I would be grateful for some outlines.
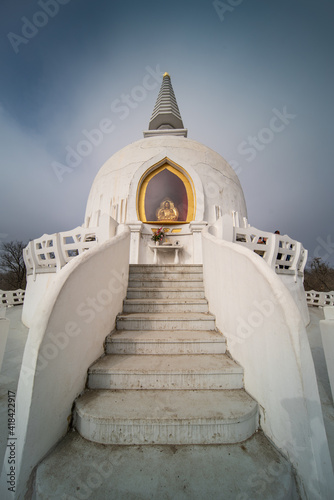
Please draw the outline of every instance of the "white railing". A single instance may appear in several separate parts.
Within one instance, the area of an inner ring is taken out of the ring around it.
[[[25,290],[19,289],[18,290],[12,291],[6,291],[0,290],[0,305],[8,306],[15,305],[19,305],[23,304],[25,295]]]
[[[307,259],[307,252],[299,241],[292,240],[289,236],[265,232],[252,227],[243,228],[234,227],[234,242],[245,246],[259,255],[273,268],[279,273],[292,274],[303,274]]]
[[[328,292],[319,292],[312,290],[310,291],[306,291],[306,298],[307,304],[320,307],[329,306],[334,306],[334,291]]]
[[[258,229],[249,225],[246,218],[243,218],[242,223],[239,222],[239,217],[237,212],[233,212],[230,216],[224,216],[215,223],[212,229],[217,236],[232,242],[245,246],[263,258],[268,264],[273,269],[279,274],[290,274],[302,276],[306,265],[308,253],[301,243],[285,235],[276,234]]]
[[[23,250],[23,255],[28,275],[46,272],[57,272],[68,263],[72,259],[93,247],[98,243],[102,243],[116,234],[117,223],[109,217],[101,218],[99,227],[93,228],[86,228],[79,226],[73,230],[52,234],[46,234],[30,242]]]

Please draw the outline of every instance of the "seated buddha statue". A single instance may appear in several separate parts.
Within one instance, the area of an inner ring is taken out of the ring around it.
[[[179,212],[178,211],[175,207],[173,202],[169,200],[164,200],[156,212],[157,219],[160,221],[177,221],[179,216]]]

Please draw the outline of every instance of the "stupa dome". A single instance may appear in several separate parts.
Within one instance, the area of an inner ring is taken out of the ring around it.
[[[85,222],[87,226],[93,226],[96,222],[97,213],[110,215],[120,223],[127,223],[145,219],[145,215],[140,211],[141,189],[147,177],[159,169],[167,169],[181,178],[184,183],[189,185],[187,189],[189,207],[193,202],[193,211],[187,220],[213,222],[221,215],[237,211],[241,217],[247,217],[244,195],[237,175],[224,158],[203,144],[185,137],[170,134],[146,137],[127,146],[109,158],[99,171],[93,182],[86,207]],[[164,182],[161,186],[161,199],[164,195]]]
[[[221,216],[232,211],[238,212],[240,217],[247,217],[245,200],[239,179],[229,164],[217,153],[199,142],[187,138],[187,131],[184,127],[169,75],[165,73],[150,121],[148,130],[144,132],[144,138],[127,146],[115,154],[102,166],[93,183],[88,199],[85,217],[85,227],[93,227],[98,225],[100,215],[106,214],[120,223],[134,223],[138,221],[146,223],[158,223],[161,219],[158,214],[164,215],[164,223],[214,222]],[[165,203],[171,208],[169,212],[164,214],[163,209]]]

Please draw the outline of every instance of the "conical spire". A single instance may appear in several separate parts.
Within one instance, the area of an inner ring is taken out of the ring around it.
[[[153,112],[149,124],[149,131],[143,133],[145,137],[153,135],[178,135],[187,136],[187,132],[184,128],[183,123],[177,103],[171,82],[170,74],[166,73],[163,76],[163,80]]]

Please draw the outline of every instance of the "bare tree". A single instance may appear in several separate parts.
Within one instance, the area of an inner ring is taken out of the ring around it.
[[[26,285],[26,270],[23,258],[23,250],[26,245],[21,241],[13,241],[6,243],[2,243],[2,246],[0,256],[0,268],[2,272],[1,281],[6,287],[8,289],[25,289]]]
[[[304,286],[306,290],[311,290],[322,291],[326,292],[334,290],[334,269],[324,262],[319,258],[314,257],[310,265],[310,269],[305,270]]]

